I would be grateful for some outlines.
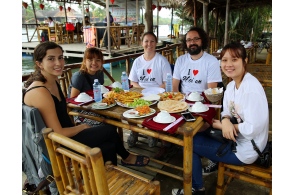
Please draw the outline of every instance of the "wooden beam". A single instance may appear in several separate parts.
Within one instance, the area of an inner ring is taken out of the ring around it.
[[[204,4],[202,5],[206,5],[206,7],[209,3],[207,1],[203,0],[196,0],[199,2]]]

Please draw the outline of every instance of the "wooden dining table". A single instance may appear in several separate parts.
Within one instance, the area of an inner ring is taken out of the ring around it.
[[[191,122],[185,122],[177,128],[177,131],[173,134],[169,134],[165,132],[152,130],[142,126],[143,122],[146,118],[127,118],[123,116],[124,112],[130,109],[118,105],[111,107],[107,109],[92,109],[91,104],[79,106],[72,103],[68,103],[69,115],[78,116],[95,120],[116,126],[122,130],[118,133],[123,137],[122,129],[126,129],[159,139],[178,145],[183,147],[183,167],[181,167],[157,160],[151,158],[151,161],[165,165],[183,172],[183,176],[176,175],[153,167],[145,166],[145,168],[165,175],[183,181],[183,187],[185,195],[192,195],[192,165],[193,143],[193,137],[200,129],[203,126],[204,122],[203,118],[200,116],[196,116],[196,120]],[[103,117],[98,117],[82,114],[74,111],[73,109],[82,110],[97,113]],[[159,111],[156,104],[155,105],[149,106],[157,111]],[[131,88],[130,90],[139,90],[137,89]]]

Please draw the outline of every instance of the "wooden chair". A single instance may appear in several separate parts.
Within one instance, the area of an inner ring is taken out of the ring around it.
[[[62,42],[60,43],[64,44],[62,43],[67,42],[69,43],[69,40],[67,35],[64,30],[64,25],[62,24],[56,24],[56,33],[57,31],[56,36],[57,38],[56,43]]]
[[[132,28],[131,43],[132,44],[137,43],[137,45],[140,45],[141,39],[142,34],[144,33],[145,26],[144,24],[140,24],[138,25],[133,25]]]
[[[59,82],[60,82],[63,93],[65,97],[68,97],[69,88],[71,80],[72,75],[72,71],[71,68],[68,68],[64,69],[62,74],[59,78]]]
[[[272,166],[268,168],[264,168],[254,164],[247,165],[241,166],[233,165],[220,162],[219,161],[218,170],[217,182],[216,191],[216,195],[223,195],[225,192],[227,188],[229,183],[235,178],[240,180],[254,184],[265,187],[270,188],[270,195],[272,194]],[[225,181],[225,175],[229,178]],[[269,135],[271,135],[271,131],[270,130]]]
[[[157,195],[160,194],[160,181],[152,181],[116,166],[112,165],[108,162],[104,165],[103,157],[100,148],[91,148],[62,135],[54,132],[49,128],[43,129],[43,135],[49,155],[57,187],[60,194],[70,195],[77,194],[94,194],[107,195],[111,194],[115,195],[124,194],[130,194],[134,195],[139,194],[153,194]]]
[[[53,38],[55,43],[56,41],[57,43],[57,36],[56,25],[58,24],[55,24],[55,27],[48,27],[48,37],[49,41],[52,41]]]
[[[177,58],[182,55],[186,53],[185,52],[181,46],[177,46],[176,49],[176,58]]]
[[[68,42],[68,44],[73,43],[74,43],[74,31],[70,31],[66,30],[66,34]]]
[[[82,26],[83,25],[79,22],[77,22],[76,25],[74,33],[74,37],[75,35],[76,37],[77,42],[82,42],[83,40],[83,31],[81,30]]]
[[[163,56],[167,58],[167,59],[170,64],[175,64],[175,61],[173,55],[173,50],[171,49],[166,49],[168,50],[163,50],[162,53]]]

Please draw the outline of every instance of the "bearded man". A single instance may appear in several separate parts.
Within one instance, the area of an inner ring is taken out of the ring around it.
[[[177,58],[174,69],[173,76],[173,91],[178,93],[179,89],[183,93],[188,94],[192,92],[196,92],[201,93],[205,90],[209,88],[216,88],[218,85],[218,83],[222,83],[222,78],[221,74],[220,65],[216,57],[207,53],[205,50],[207,49],[209,41],[207,33],[201,28],[197,27],[191,27],[184,37],[182,41],[183,48],[188,51],[187,53]],[[192,195],[201,194],[205,194],[205,188],[197,189],[196,176],[194,176],[194,162],[193,162],[192,191]],[[218,166],[218,163],[209,160],[208,166],[203,168],[203,175],[207,175],[217,170]],[[172,190],[172,195],[183,195],[184,193],[182,189],[176,188]],[[210,126],[206,121],[199,131],[203,131]]]
[[[173,78],[173,91],[178,93],[179,89],[179,84],[181,81],[181,92],[187,94],[191,92],[197,92],[201,93],[205,90],[209,88],[216,88],[219,82],[222,82],[222,78],[221,73],[219,61],[212,55],[208,54],[205,50],[207,49],[209,40],[206,32],[202,28],[196,27],[191,27],[184,37],[182,41],[183,47],[187,52],[187,53],[177,58],[174,69]]]

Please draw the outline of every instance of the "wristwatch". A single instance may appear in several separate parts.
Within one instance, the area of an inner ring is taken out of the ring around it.
[[[221,121],[226,118],[230,120],[230,118],[227,114],[225,117],[224,115],[221,119]]]

